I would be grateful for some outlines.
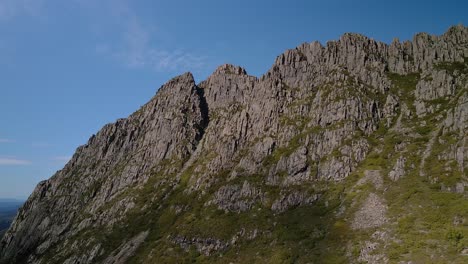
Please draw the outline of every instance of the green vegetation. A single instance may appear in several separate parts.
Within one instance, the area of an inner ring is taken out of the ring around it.
[[[387,201],[390,201],[389,210],[389,214],[392,218],[398,219],[395,236],[402,242],[392,244],[390,249],[393,254],[389,257],[394,260],[402,260],[402,256],[407,256],[403,259],[414,259],[416,255],[423,262],[432,261],[427,253],[429,251],[436,253],[436,260],[440,262],[453,263],[457,257],[461,249],[468,246],[468,239],[466,239],[468,228],[468,224],[454,224],[454,218],[468,215],[468,201],[459,194],[443,192],[433,188],[421,177],[415,173],[411,173],[410,175],[400,180],[400,182],[393,184],[386,195]]]
[[[287,146],[283,147],[276,148],[271,155],[270,155],[264,160],[263,165],[267,167],[271,165],[275,164],[279,161],[281,157],[287,157],[290,155],[301,146],[302,141],[304,138],[305,134],[301,133],[301,134],[294,136],[291,140]]]
[[[458,71],[459,73],[468,74],[468,58],[464,58],[464,62],[443,62],[436,64],[434,68],[440,70],[445,70],[451,74],[454,74],[455,71]]]
[[[272,154],[263,159],[262,170],[254,174],[236,167],[237,177],[231,178],[232,168],[226,168],[213,175],[208,175],[207,164],[217,156],[216,152],[205,153],[190,166],[183,167],[186,160],[172,159],[165,160],[155,167],[149,179],[143,186],[130,188],[118,195],[99,210],[97,214],[105,214],[125,198],[134,197],[135,206],[112,227],[86,228],[71,238],[69,243],[78,242],[80,252],[89,252],[98,242],[107,254],[143,231],[149,231],[149,235],[129,263],[314,263],[347,263],[358,258],[365,241],[378,241],[373,236],[377,230],[386,234],[373,253],[382,253],[393,263],[404,261],[418,261],[422,263],[461,263],[460,251],[468,247],[468,200],[461,194],[447,191],[443,188],[452,188],[464,178],[457,163],[443,158],[460,139],[458,133],[439,130],[440,120],[453,103],[449,98],[440,98],[427,103],[443,106],[423,117],[409,116],[402,119],[405,132],[390,129],[383,120],[378,125],[378,129],[370,136],[358,131],[349,136],[321,160],[307,160],[312,176],[316,176],[318,165],[330,158],[339,159],[343,157],[342,146],[353,146],[353,140],[363,139],[370,144],[370,151],[346,179],[337,182],[325,181],[317,178],[294,186],[281,186],[265,184],[269,169],[283,158],[291,155],[309,140],[311,135],[319,135],[325,131],[338,130],[348,125],[355,125],[356,121],[343,120],[324,127],[316,126],[310,127],[310,118],[303,116],[281,116],[280,125],[293,131],[294,135],[287,144],[275,148]],[[244,212],[225,212],[212,203],[215,193],[223,186],[241,186],[246,181],[265,196],[254,201],[251,210]],[[353,219],[371,192],[385,201],[387,222],[379,227],[358,230],[351,228]],[[400,97],[414,114],[414,91],[421,73],[403,75],[388,73],[393,85],[389,92]],[[271,208],[274,202],[291,193],[305,193],[311,195],[320,195],[320,199],[312,205],[294,206],[284,213],[273,212]],[[386,103],[384,94],[369,95],[358,89],[360,82],[345,71],[347,91],[344,95],[362,96],[362,100],[376,100],[379,105]],[[196,243],[203,244],[204,240],[218,241],[227,247],[206,256],[197,249]],[[401,155],[405,158],[405,175],[395,183],[387,177]],[[368,170],[377,170],[383,177],[384,188],[378,188],[371,181],[361,181]],[[289,107],[292,112],[304,106],[310,106],[315,95],[294,101]],[[52,251],[47,252],[45,260],[51,263],[60,263],[69,256]],[[238,112],[240,107],[232,106],[215,112],[210,112],[212,119],[220,118],[225,114]],[[83,197],[91,198],[101,182],[91,183],[88,193]],[[440,69],[461,70],[461,65],[439,64]],[[232,160],[236,165],[242,156],[251,154],[246,147]],[[433,145],[423,167],[421,167],[424,152],[433,140]],[[188,242],[185,249],[175,242],[175,238],[186,238]],[[332,88],[324,86],[322,96],[330,96]],[[202,191],[188,191],[197,184],[201,184]],[[125,164],[116,167],[116,175],[120,174]],[[292,93],[296,90],[285,85],[285,89]],[[92,217],[83,214],[77,221]],[[278,177],[286,177],[288,172],[280,172]],[[262,140],[258,138],[252,144]]]
[[[388,73],[387,76],[392,82],[394,86],[390,90],[390,92],[398,95],[401,101],[405,103],[410,110],[414,113],[415,109],[414,104],[415,96],[414,92],[417,84],[420,79],[420,73],[418,72],[416,73],[410,73],[406,75],[402,75],[395,73]]]

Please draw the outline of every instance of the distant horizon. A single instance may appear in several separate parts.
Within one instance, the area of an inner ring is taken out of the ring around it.
[[[4,198],[0,197],[0,202],[25,202],[23,201],[27,200],[28,197],[18,198],[20,197],[16,198]]]
[[[244,67],[248,74],[259,77],[269,69],[278,55],[303,43],[318,41],[323,45],[328,41],[337,40],[345,33],[357,33],[388,44],[396,37],[401,41],[411,40],[415,34],[423,32],[433,35],[441,35],[454,25],[468,25],[467,4],[456,1],[433,1],[429,5],[424,1],[406,1],[379,2],[368,0],[357,2],[333,0],[325,3],[301,0],[286,4],[282,1],[251,1],[222,2],[210,0],[200,2],[180,1],[157,3],[150,1],[105,0],[101,1],[77,0],[64,2],[55,0],[31,1],[3,0],[0,4],[0,30],[2,34],[0,72],[2,83],[0,102],[1,125],[0,130],[0,197],[26,200],[39,182],[48,179],[68,162],[78,146],[85,144],[90,136],[96,133],[106,124],[127,116],[135,111],[155,94],[158,88],[172,78],[187,71],[192,72],[198,82],[204,80],[220,65],[227,63]]]

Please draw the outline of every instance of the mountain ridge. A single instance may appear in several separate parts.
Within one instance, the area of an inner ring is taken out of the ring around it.
[[[372,263],[434,259],[423,250],[432,246],[440,253],[439,261],[463,261],[466,245],[466,194],[467,120],[468,28],[458,25],[438,37],[419,32],[411,41],[384,44],[358,34],[344,34],[338,41],[304,43],[279,55],[270,69],[260,77],[251,76],[241,67],[228,64],[221,65],[207,79],[196,84],[192,74],[186,73],[173,78],[161,87],[150,101],[128,117],[106,125],[84,145],[79,147],[69,162],[50,179],[40,183],[20,211],[10,229],[0,243],[0,260],[30,263],[108,263],[160,261],[164,262],[283,261],[365,262]],[[414,216],[398,192],[401,188],[411,202],[426,209],[446,204],[453,223],[433,221],[451,229],[447,235],[441,226],[428,231],[424,213]],[[410,243],[416,235],[401,230],[421,228],[438,241],[434,246],[427,242],[422,249]],[[437,197],[435,204],[424,204],[419,196]],[[413,251],[403,252],[396,241],[401,241]],[[411,200],[413,190],[405,190],[400,184],[414,187],[416,200]],[[439,251],[448,246],[451,252],[444,254]],[[458,202],[459,206],[447,201],[446,196]],[[250,247],[266,253],[250,252]]]

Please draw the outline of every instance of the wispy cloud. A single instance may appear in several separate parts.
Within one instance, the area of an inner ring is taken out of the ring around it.
[[[163,48],[158,41],[158,34],[151,30],[154,26],[149,27],[145,26],[141,19],[134,11],[131,6],[132,1],[122,0],[73,0],[72,3],[74,3],[83,11],[94,17],[96,23],[92,26],[100,29],[96,31],[106,36],[103,40],[116,39],[106,43],[96,43],[95,49],[97,54],[110,57],[129,68],[136,69],[150,69],[160,72],[176,72],[187,71],[198,72],[208,68],[208,58],[189,50],[180,47],[170,48]],[[16,17],[27,16],[46,16],[47,12],[46,5],[48,0],[0,0],[0,22]],[[110,39],[109,34],[114,34]]]
[[[196,54],[187,50],[178,48],[170,49],[161,48],[157,43],[157,34],[145,27],[139,18],[130,6],[128,1],[120,0],[115,0],[111,1],[107,0],[101,1],[96,5],[96,1],[82,0],[74,0],[83,7],[94,11],[99,10],[97,13],[102,20],[104,16],[106,21],[113,20],[112,29],[108,30],[118,32],[116,38],[118,41],[114,43],[97,43],[95,49],[98,54],[110,56],[129,68],[143,68],[150,69],[161,72],[188,71],[198,72],[207,66],[207,57]]]
[[[197,71],[206,66],[205,57],[194,55],[188,52],[181,50],[168,51],[148,48],[135,49],[132,48],[119,51],[113,54],[116,58],[122,61],[128,68],[149,68],[158,71],[180,71],[185,70],[190,71]]]
[[[150,44],[151,38],[150,34],[141,24],[136,17],[129,10],[128,15],[128,20],[124,25],[123,44],[123,48],[115,54],[120,59],[128,66],[133,68],[146,67],[159,71],[197,70],[204,66],[204,62],[205,58],[190,53],[182,50],[171,50],[173,51],[164,50],[154,47]]]
[[[13,143],[14,141],[10,139],[2,138],[0,138],[0,143]]]
[[[4,166],[19,165],[27,165],[31,164],[31,162],[27,160],[22,159],[18,159],[14,157],[0,157],[0,166]]]
[[[23,15],[36,16],[40,14],[43,8],[45,0],[0,0],[0,20],[8,20],[14,17]]]
[[[53,157],[52,160],[55,161],[60,161],[64,162],[62,161],[68,162],[71,158],[71,156],[55,156],[57,157]]]

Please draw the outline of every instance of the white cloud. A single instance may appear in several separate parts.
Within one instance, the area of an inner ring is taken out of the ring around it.
[[[181,50],[168,51],[155,49],[147,47],[136,49],[135,48],[125,49],[114,53],[115,57],[123,62],[127,66],[131,68],[149,68],[158,71],[197,71],[206,66],[206,58],[201,56],[194,55],[188,52]]]
[[[116,60],[129,68],[142,68],[151,69],[160,72],[188,71],[197,72],[203,70],[207,67],[207,57],[199,55],[189,51],[178,48],[163,48],[157,45],[157,41],[158,35],[153,32],[143,25],[142,21],[130,6],[133,1],[121,0],[73,0],[72,2],[94,19],[93,24],[98,34],[103,34],[106,42],[110,38],[109,33],[114,34],[111,38],[117,40],[110,43],[96,43],[96,53],[100,55],[108,56]],[[28,16],[46,16],[46,6],[47,0],[0,0],[0,22],[11,19],[15,17]]]
[[[19,159],[12,157],[0,157],[0,166],[17,165],[27,165],[31,164],[31,162],[27,160]]]
[[[155,44],[157,41],[157,35],[146,27],[144,25],[129,5],[129,1],[119,0],[105,0],[100,2],[87,0],[74,0],[83,8],[93,11],[99,17],[98,21],[106,20],[105,24],[108,32],[118,32],[116,38],[118,41],[111,43],[97,43],[95,49],[97,54],[104,54],[115,59],[127,67],[132,68],[145,68],[154,70],[159,72],[170,71],[199,71],[206,67],[207,58],[185,50],[177,49],[164,49]]]

